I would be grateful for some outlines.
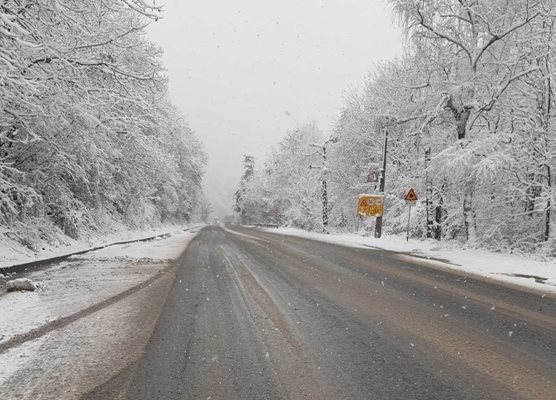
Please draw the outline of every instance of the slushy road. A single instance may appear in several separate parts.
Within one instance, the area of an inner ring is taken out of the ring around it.
[[[474,279],[429,266],[391,252],[346,247],[234,226],[226,227],[206,227],[191,243],[181,259],[176,277],[144,355],[138,362],[90,394],[89,398],[166,399],[351,399],[403,400],[412,399],[528,399],[545,400],[556,399],[556,301],[549,296],[519,291],[500,284]]]

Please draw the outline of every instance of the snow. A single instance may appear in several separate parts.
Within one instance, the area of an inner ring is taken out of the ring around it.
[[[17,291],[34,291],[36,290],[36,286],[30,279],[24,278],[17,278],[19,279],[14,279],[7,282],[6,284],[6,288],[8,292]]]
[[[153,278],[173,265],[170,261],[178,258],[199,229],[195,228],[189,231],[178,230],[170,233],[168,237],[147,241],[114,246],[72,257],[63,262],[47,267],[21,274],[38,284],[35,292],[16,292],[6,293],[4,289],[0,291],[0,346],[10,340],[46,326],[55,321],[76,315],[93,306],[110,299]],[[0,386],[25,364],[26,359],[32,360],[31,354],[23,360],[22,354],[30,354],[38,346],[34,345],[50,333],[11,348],[0,350]],[[5,280],[0,277],[0,288],[6,285]],[[95,336],[88,336],[87,340],[92,341]]]
[[[191,233],[183,231],[175,231],[167,238],[159,238],[146,242],[136,242],[123,245],[117,245],[108,247],[81,255],[76,257],[83,259],[100,260],[114,258],[133,260],[156,260],[161,261],[177,259],[183,251],[184,238],[190,237]]]
[[[45,336],[32,341],[28,342],[14,348],[10,349],[5,353],[0,356],[1,363],[0,372],[0,387],[4,381],[5,382],[19,370],[25,366],[33,357],[37,352],[45,340]],[[0,394],[2,394],[1,388],[0,390]]]
[[[79,240],[73,240],[48,246],[45,245],[40,251],[33,251],[14,241],[0,235],[0,268],[5,268],[14,265],[21,264],[54,257],[67,255],[72,253],[106,245],[112,243],[125,241],[138,240],[146,238],[165,234],[169,232],[174,232],[182,229],[185,227],[171,226],[164,226],[162,227],[139,231],[125,231]]]
[[[520,255],[496,253],[475,249],[461,249],[433,240],[424,241],[415,239],[406,240],[400,236],[390,235],[383,235],[380,239],[353,234],[327,234],[305,231],[293,228],[266,228],[265,231],[327,242],[360,248],[374,248],[397,252],[396,257],[402,260],[435,268],[456,270],[480,277],[508,283],[523,288],[532,289],[538,292],[556,294],[556,263],[552,260],[547,261],[531,259]]]
[[[14,336],[27,332],[53,320],[72,314],[111,297],[152,277],[165,267],[169,260],[177,259],[191,238],[195,236],[196,232],[176,231],[167,238],[114,246],[72,257],[65,261],[48,268],[30,272],[26,277],[40,284],[38,290],[32,293],[13,293],[0,295],[0,344]]]

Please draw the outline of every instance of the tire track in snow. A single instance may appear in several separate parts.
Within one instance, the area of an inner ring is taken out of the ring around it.
[[[175,267],[175,263],[172,263],[148,279],[120,293],[79,311],[64,317],[57,319],[23,334],[16,335],[5,342],[0,344],[0,354],[4,354],[8,350],[27,342],[38,338],[53,331],[63,328],[79,319],[88,316],[113,304],[124,299],[137,292],[147,287],[159,279]]]

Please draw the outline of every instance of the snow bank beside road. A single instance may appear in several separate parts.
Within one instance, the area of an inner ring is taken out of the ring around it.
[[[360,248],[374,248],[403,253],[400,257],[407,261],[427,264],[433,267],[453,269],[533,289],[540,292],[556,294],[556,263],[552,261],[544,261],[534,260],[518,255],[494,253],[482,250],[472,249],[456,249],[444,247],[442,243],[433,240],[423,241],[411,239],[407,242],[403,237],[386,235],[379,239],[352,234],[325,234],[305,231],[293,228],[278,228],[276,229],[263,229],[268,232],[300,237]]]
[[[0,268],[5,268],[14,265],[27,263],[50,258],[63,256],[80,251],[85,251],[95,247],[108,246],[112,243],[127,241],[140,240],[154,236],[166,234],[170,232],[177,232],[182,231],[185,227],[169,226],[160,227],[160,228],[141,231],[127,231],[106,235],[99,237],[61,243],[44,247],[41,251],[33,251],[19,244],[14,241],[0,235]]]
[[[199,229],[193,229],[190,231],[185,231],[181,230],[170,233],[168,237],[154,239],[146,242],[137,242],[120,245],[115,245],[70,258],[75,259],[102,260],[107,259],[150,260],[163,261],[177,259],[184,250],[184,240],[188,240]]]

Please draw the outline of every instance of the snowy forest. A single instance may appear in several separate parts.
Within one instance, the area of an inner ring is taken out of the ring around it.
[[[411,236],[456,242],[466,245],[556,256],[556,175],[556,140],[554,74],[556,70],[556,5],[554,1],[498,0],[388,0],[404,35],[404,54],[396,60],[379,64],[360,86],[346,91],[344,105],[330,133],[324,134],[313,124],[303,124],[289,132],[273,149],[265,165],[257,165],[252,157],[245,156],[245,171],[236,194],[236,213],[244,223],[271,223],[318,231],[323,229],[323,181],[326,185],[329,228],[339,231],[355,231],[372,226],[372,220],[361,221],[356,215],[357,197],[363,193],[378,193],[378,184],[366,182],[369,170],[381,165],[384,139],[388,134],[384,227],[386,233],[398,233],[406,230],[407,210],[402,194],[410,187],[414,187],[419,197],[411,222]]]
[[[206,160],[200,142],[167,97],[167,85],[159,49],[147,39],[145,29],[162,15],[158,6],[144,0],[5,0],[0,2],[0,232],[3,237],[33,249],[43,243],[53,243],[121,229],[140,229],[162,223],[182,223],[196,217],[201,210],[203,197],[200,185]]]

